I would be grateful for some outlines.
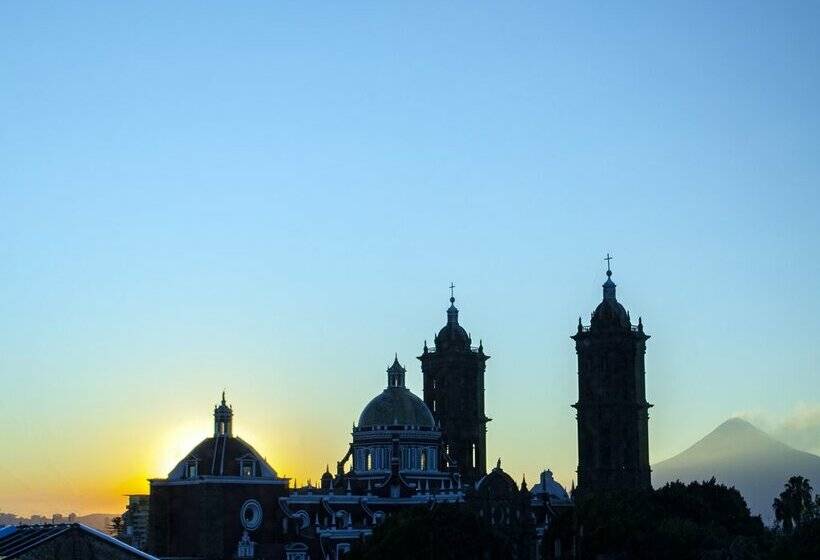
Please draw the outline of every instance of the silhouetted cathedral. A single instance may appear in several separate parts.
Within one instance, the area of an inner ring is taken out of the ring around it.
[[[473,348],[470,335],[460,324],[452,291],[445,325],[434,338],[434,347],[425,344],[420,359],[423,382],[423,400],[406,386],[406,370],[395,354],[384,385],[362,410],[333,474],[328,464],[317,485],[296,486],[295,481],[280,476],[254,448],[233,433],[233,411],[224,398],[214,409],[214,432],[187,454],[165,478],[150,480],[148,550],[167,559],[343,560],[355,544],[367,539],[386,518],[408,508],[465,507],[503,534],[513,560],[576,559],[574,501],[548,468],[542,471],[538,483],[530,489],[524,480],[518,485],[497,460],[495,468],[487,472],[485,393],[484,379],[487,359],[482,343]],[[578,492],[650,488],[648,449],[648,411],[644,383],[645,334],[640,320],[634,327],[626,310],[617,300],[609,266],[603,300],[594,311],[589,327],[579,323],[575,339],[578,358],[579,399],[576,404],[578,427]]]
[[[484,383],[485,363],[490,357],[484,354],[482,343],[476,348],[471,347],[471,338],[458,321],[458,310],[454,304],[455,299],[451,293],[450,306],[447,311],[447,323],[435,338],[435,347],[429,349],[425,341],[423,353],[419,358],[423,374],[423,386],[424,400],[442,431],[443,455],[449,466],[454,467],[465,483],[473,483],[486,474],[486,423],[491,420],[485,416],[484,401]]]
[[[577,411],[578,433],[578,491],[582,493],[616,489],[651,489],[651,483],[648,450],[648,410],[652,405],[646,401],[644,356],[648,337],[644,332],[641,318],[636,325],[631,325],[629,314],[616,298],[616,285],[611,278],[612,273],[608,265],[607,279],[603,286],[603,300],[593,312],[590,326],[584,326],[579,318],[577,333],[571,337],[575,340],[578,359],[579,400],[573,406]]]

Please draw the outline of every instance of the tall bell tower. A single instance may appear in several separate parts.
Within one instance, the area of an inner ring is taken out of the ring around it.
[[[429,348],[425,342],[422,355],[418,357],[422,366],[424,400],[442,431],[442,458],[459,473],[465,483],[472,484],[486,474],[486,425],[491,419],[486,417],[484,405],[484,384],[485,362],[491,357],[484,354],[482,343],[476,348],[471,346],[471,337],[459,323],[453,290],[455,286],[451,284],[450,306],[447,311],[447,323],[434,338],[434,348]]]
[[[640,317],[637,325],[631,324],[629,314],[616,298],[616,288],[609,263],[612,257],[607,255],[607,278],[603,286],[603,299],[592,314],[590,325],[586,326],[579,320],[576,334],[571,337],[575,342],[578,361],[578,402],[572,406],[577,409],[578,439],[578,492],[582,493],[621,489],[651,489],[651,472],[649,462],[648,423],[650,404],[646,401],[644,360],[648,336],[645,332]]]

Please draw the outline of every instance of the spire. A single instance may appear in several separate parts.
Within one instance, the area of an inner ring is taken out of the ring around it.
[[[607,257],[603,260],[607,260],[607,272],[606,270],[607,279],[603,286],[603,296],[605,300],[609,299],[614,300],[616,299],[616,284],[611,280],[612,272],[610,262],[613,258],[608,252]]]
[[[221,405],[224,406],[226,405],[225,389],[223,389],[222,394]]]
[[[406,369],[402,367],[398,360],[396,352],[393,364],[386,370],[388,374],[388,387],[405,387],[405,377]]]

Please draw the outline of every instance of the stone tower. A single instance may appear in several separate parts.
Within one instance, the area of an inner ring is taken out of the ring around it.
[[[637,325],[632,325],[628,313],[616,298],[616,284],[611,280],[612,272],[608,264],[606,281],[603,285],[603,300],[593,312],[590,326],[584,326],[579,318],[577,333],[570,338],[575,340],[578,359],[578,402],[572,406],[577,409],[578,437],[578,492],[586,493],[604,490],[652,488],[648,450],[648,410],[652,405],[646,401],[644,360],[647,338],[640,318]]]
[[[442,430],[442,460],[459,473],[463,482],[472,484],[486,474],[486,424],[491,420],[485,416],[484,399],[484,384],[485,362],[491,357],[485,355],[481,343],[477,348],[471,347],[471,338],[458,321],[458,309],[454,306],[455,299],[451,293],[450,306],[447,312],[447,323],[435,337],[435,348],[428,348],[426,341],[422,355],[418,357],[422,366],[424,400]]]

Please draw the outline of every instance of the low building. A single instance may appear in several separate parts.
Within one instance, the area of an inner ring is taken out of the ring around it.
[[[90,527],[76,523],[29,525],[8,526],[0,528],[0,560],[45,560],[60,559],[83,560],[158,560],[157,558],[134,548],[108,535]]]

